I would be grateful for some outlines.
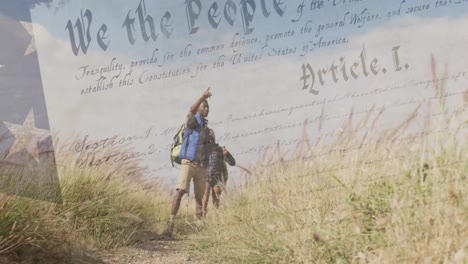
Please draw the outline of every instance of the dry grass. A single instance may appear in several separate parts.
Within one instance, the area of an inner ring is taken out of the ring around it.
[[[420,151],[394,146],[391,150],[379,147],[346,152],[335,152],[328,155],[319,154],[308,159],[273,165],[258,171],[247,187],[237,194],[218,213],[209,215],[206,227],[193,247],[195,253],[209,262],[272,263],[349,263],[367,262],[376,263],[422,262],[428,259],[435,262],[455,261],[456,255],[466,250],[468,233],[468,213],[467,192],[468,156],[466,150],[460,152],[448,151],[442,156],[429,156],[425,159],[427,166],[419,167]]]
[[[449,116],[445,115],[445,83],[434,81],[436,94],[439,99],[440,118],[426,118],[425,126],[420,132],[411,134],[407,130],[419,116],[425,105],[419,105],[415,111],[399,125],[378,133],[374,130],[382,111],[373,116],[369,115],[354,121],[353,112],[340,128],[341,132],[330,145],[320,141],[313,143],[309,141],[305,126],[302,143],[287,162],[279,146],[259,159],[260,163],[249,169],[254,172],[250,177],[247,185],[229,197],[223,207],[208,216],[206,223],[192,246],[192,253],[200,259],[214,263],[466,263],[468,242],[468,151],[466,147],[467,136],[466,129],[468,99],[463,108]],[[437,69],[434,59],[432,67],[435,80]]]
[[[141,175],[135,173],[135,169],[138,165],[138,160],[130,160],[126,162],[79,169],[71,156],[58,157],[57,167],[61,176],[59,179],[55,170],[36,167],[2,166],[0,171],[2,175],[1,190],[9,190],[8,194],[0,194],[0,255],[6,255],[18,260],[43,261],[54,259],[59,262],[64,261],[73,251],[89,249],[109,249],[128,244],[138,230],[161,230],[168,215],[169,197],[162,192],[158,184],[148,185]],[[124,147],[107,150],[111,151],[127,151]],[[55,145],[66,149],[74,144],[63,145]],[[30,259],[35,256],[36,260]]]

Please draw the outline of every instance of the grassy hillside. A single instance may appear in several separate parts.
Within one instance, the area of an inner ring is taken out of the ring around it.
[[[466,263],[468,243],[468,168],[467,131],[467,110],[468,96],[465,96],[465,106],[451,116],[446,116],[442,100],[440,113],[428,121],[421,133],[405,133],[417,115],[417,111],[401,124],[393,128],[377,133],[373,129],[376,122],[368,116],[353,123],[352,114],[342,127],[342,132],[332,144],[310,144],[305,132],[303,140],[289,160],[284,162],[282,152],[279,148],[260,159],[259,164],[251,168],[253,174],[248,176],[248,184],[239,189],[224,196],[224,205],[218,210],[211,210],[203,227],[192,246],[192,252],[200,259],[213,263]]]
[[[429,154],[421,167],[421,153],[401,146],[396,149],[374,146],[357,151],[324,153],[316,153],[308,158],[290,162],[271,165],[257,171],[250,184],[237,193],[233,193],[221,209],[208,215],[207,223],[193,247],[193,251],[200,257],[211,262],[246,263],[387,263],[443,262],[447,261],[461,263],[467,260],[465,255],[468,235],[468,153],[465,148],[459,150],[449,149],[439,156]]]
[[[134,235],[141,230],[152,230],[156,232],[162,229],[168,217],[170,199],[168,193],[163,191],[158,185],[149,186],[137,175],[129,175],[130,169],[136,164],[126,163],[118,167],[108,165],[93,168],[77,169],[69,157],[58,160],[58,167],[61,173],[59,181],[60,190],[56,190],[57,184],[52,181],[54,173],[46,170],[9,168],[2,167],[0,172],[2,176],[2,190],[11,190],[10,194],[0,194],[0,255],[10,260],[30,261],[34,263],[61,263],[70,262],[73,255],[83,251],[109,249],[128,244]]]

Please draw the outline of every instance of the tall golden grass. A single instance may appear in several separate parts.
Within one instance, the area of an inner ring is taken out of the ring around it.
[[[377,133],[375,128],[382,111],[373,116],[369,114],[355,122],[352,113],[341,127],[341,132],[330,145],[320,141],[313,143],[309,141],[306,127],[304,127],[303,140],[287,162],[278,144],[276,149],[260,158],[260,163],[252,167],[253,175],[249,175],[249,184],[228,196],[223,207],[208,216],[204,227],[197,236],[192,246],[192,252],[197,258],[212,263],[466,263],[468,240],[468,151],[466,147],[468,136],[466,132],[468,99],[465,92],[463,107],[449,116],[445,110],[446,83],[438,81],[436,63],[432,60],[435,93],[438,99],[440,114],[435,118],[427,118],[423,130],[410,134],[408,129],[421,113],[422,104],[399,125]],[[317,126],[320,133],[321,122]]]
[[[167,218],[170,199],[157,183],[150,185],[144,180],[142,175],[135,172],[138,165],[138,159],[116,164],[104,164],[95,167],[77,168],[76,163],[77,158],[70,155],[57,156],[57,167],[38,169],[40,167],[2,166],[0,172],[2,176],[1,189],[10,191],[0,195],[0,262],[2,261],[1,256],[7,256],[9,261],[15,260],[22,261],[29,260],[46,262],[66,263],[73,251],[110,249],[125,245],[132,242],[139,231],[162,229]],[[73,145],[73,141],[69,140],[70,144],[55,144],[61,153],[67,153],[66,149]],[[125,147],[116,147],[107,151],[127,151]],[[57,178],[57,169],[61,178]]]

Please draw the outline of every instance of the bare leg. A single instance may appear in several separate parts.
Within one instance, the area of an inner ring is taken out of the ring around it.
[[[198,192],[195,192],[195,202],[196,216],[199,220],[203,218],[203,197],[204,193],[203,192],[203,188],[202,191]]]
[[[220,197],[222,192],[222,190],[219,186],[215,186],[214,188],[213,186],[213,203],[216,208],[219,208],[220,201]]]
[[[194,188],[194,193],[196,205],[196,215],[199,220],[201,220],[203,216],[203,211],[202,213],[203,207],[203,198],[205,189],[206,181],[206,171],[204,168],[199,167],[197,170],[196,175],[193,176]]]
[[[207,208],[209,200],[209,199],[211,188],[210,184],[207,182],[205,186],[205,189],[203,197],[203,208],[202,206],[203,216],[205,217],[207,213]]]
[[[171,215],[166,227],[164,231],[163,230],[163,235],[171,236],[172,234],[172,230],[174,226],[174,219],[180,207],[182,196],[186,193],[185,190],[177,190],[176,193],[173,198],[171,209]]]
[[[180,208],[181,200],[184,194],[186,193],[185,190],[177,190],[176,194],[175,194],[172,202],[171,213],[171,217],[175,217],[178,212],[179,208]]]

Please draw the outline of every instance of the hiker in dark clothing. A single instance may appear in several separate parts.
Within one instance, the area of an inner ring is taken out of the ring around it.
[[[209,149],[208,162],[206,172],[206,179],[205,190],[203,198],[203,211],[205,216],[207,212],[207,209],[210,193],[212,193],[214,207],[218,208],[219,206],[220,198],[222,191],[225,187],[226,182],[228,177],[226,162],[231,166],[235,166],[235,160],[233,156],[229,153],[225,147],[222,147],[217,144],[216,145],[214,131],[210,129],[209,140]]]

